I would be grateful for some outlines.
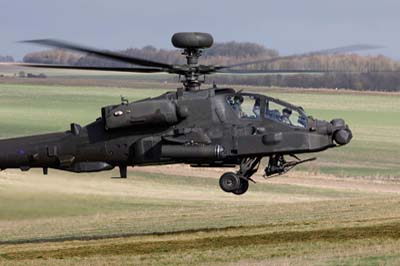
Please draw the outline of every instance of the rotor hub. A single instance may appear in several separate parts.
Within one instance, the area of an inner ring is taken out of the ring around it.
[[[186,78],[182,82],[186,90],[192,91],[193,90],[198,90],[203,80],[198,79],[201,74],[199,70],[198,60],[202,53],[202,49],[208,48],[212,46],[213,42],[213,38],[210,34],[206,33],[194,32],[182,32],[173,34],[171,41],[173,45],[177,48],[184,49],[182,55],[186,56],[187,64],[187,68],[182,75]]]

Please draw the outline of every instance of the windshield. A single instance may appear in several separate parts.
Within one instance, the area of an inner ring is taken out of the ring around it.
[[[292,126],[304,128],[308,127],[307,126],[307,118],[304,112],[300,112],[297,108],[290,107],[288,104],[287,106],[281,103],[276,102],[269,98],[266,102],[266,107],[267,109],[265,114],[266,118],[282,123]]]

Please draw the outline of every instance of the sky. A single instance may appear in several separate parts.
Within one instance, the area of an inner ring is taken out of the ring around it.
[[[267,47],[276,49],[283,55],[306,52],[360,43],[381,45],[385,48],[368,52],[370,54],[383,54],[400,60],[400,0],[382,0],[378,1],[362,0],[336,0],[332,1],[320,0],[206,0],[197,1],[179,0],[156,1],[152,0],[139,1],[133,0],[24,0],[0,0],[0,55],[11,55],[20,60],[27,52],[44,49],[28,44],[16,43],[21,40],[45,38],[56,38],[100,48],[115,50],[131,47],[140,47],[150,44],[159,48],[173,48],[169,40],[174,32],[187,31],[211,32],[216,42],[235,41],[243,41],[260,43]]]

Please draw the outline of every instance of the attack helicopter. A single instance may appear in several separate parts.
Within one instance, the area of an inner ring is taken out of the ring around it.
[[[207,89],[199,89],[206,75],[219,72],[229,73],[230,69],[248,65],[274,62],[278,60],[317,55],[326,55],[374,48],[368,45],[350,46],[299,55],[285,56],[224,66],[206,65],[199,64],[198,60],[203,50],[212,46],[213,38],[209,33],[183,32],[173,34],[172,43],[176,48],[181,49],[188,63],[181,65],[173,65],[130,56],[120,53],[96,49],[58,40],[48,39],[24,41],[29,43],[64,49],[136,65],[141,67],[106,67],[30,64],[17,64],[30,67],[147,73],[158,73],[163,72],[180,75],[183,86],[174,91],[167,92],[157,97],[131,102],[124,100],[119,104],[111,105],[101,108],[101,116],[91,123],[83,127],[75,123],[70,124],[70,129],[64,132],[22,137],[0,140],[0,169],[19,168],[24,171],[34,168],[43,168],[43,174],[48,174],[49,168],[79,173],[105,171],[118,166],[121,178],[127,178],[127,166],[159,165],[184,163],[196,167],[238,167],[237,172],[226,172],[219,178],[219,184],[223,191],[239,195],[247,191],[253,175],[258,171],[262,157],[268,158],[268,164],[264,170],[266,177],[283,174],[299,164],[316,159],[301,160],[298,155],[304,153],[314,153],[348,144],[352,138],[352,132],[343,119],[334,119],[330,121],[319,120],[307,115],[303,108],[281,100],[261,94],[239,91],[232,88],[213,86]]]

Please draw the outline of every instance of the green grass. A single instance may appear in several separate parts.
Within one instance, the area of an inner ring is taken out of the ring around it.
[[[104,106],[114,104],[119,104],[121,95],[132,101],[145,97],[154,96],[161,93],[161,90],[147,90],[139,88],[136,90],[116,88],[71,87],[55,86],[10,85],[0,84],[0,92],[2,96],[0,99],[0,137],[9,137],[15,135],[26,135],[46,132],[67,130],[70,122],[75,122],[83,124],[90,123],[100,116],[100,109]]]

